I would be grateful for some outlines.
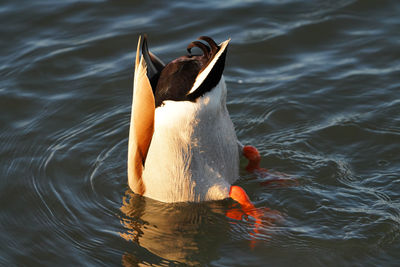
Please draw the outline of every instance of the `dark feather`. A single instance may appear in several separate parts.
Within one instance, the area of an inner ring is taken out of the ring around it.
[[[208,43],[208,46],[202,42],[196,41],[192,42],[187,48],[189,55],[180,57],[167,64],[162,70],[158,78],[156,89],[154,90],[156,107],[161,106],[164,100],[185,101],[196,101],[197,98],[212,90],[220,81],[225,65],[226,49],[224,52],[219,58],[210,73],[200,86],[192,93],[188,94],[190,91],[199,73],[204,70],[216,55],[220,48],[210,37],[203,36],[198,39]],[[202,50],[203,54],[199,56],[191,55],[191,49],[196,46]]]
[[[148,36],[144,35],[142,46],[142,53],[147,66],[147,76],[149,79],[151,86],[152,86],[153,94],[155,93],[155,89],[162,70],[165,66],[165,64],[157,57],[148,50],[147,37]]]

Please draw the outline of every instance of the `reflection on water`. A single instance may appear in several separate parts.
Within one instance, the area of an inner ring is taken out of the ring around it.
[[[270,234],[268,230],[277,220],[281,222],[282,218],[278,211],[273,211],[267,208],[258,209],[250,213],[256,217],[247,217],[239,205],[229,200],[201,203],[177,203],[173,204],[160,202],[134,194],[130,190],[126,190],[121,210],[124,215],[120,220],[126,231],[119,234],[126,240],[135,243],[161,258],[191,265],[196,265],[217,259],[220,246],[227,240],[232,238],[232,234],[241,236],[249,240],[249,247],[257,246],[257,239],[265,241]],[[136,262],[136,258],[134,254],[127,252],[123,257],[124,264]],[[242,228],[242,233],[236,232],[233,228]],[[204,255],[208,256],[204,260]]]
[[[144,198],[127,191],[121,210],[126,217],[121,219],[121,223],[126,227],[126,232],[120,234],[124,239],[135,242],[161,258],[194,265],[200,263],[199,255],[203,254],[208,255],[209,259],[218,257],[217,252],[222,240],[228,238],[228,227],[220,227],[222,223],[228,224],[228,222],[224,217],[224,205],[218,202],[214,202],[205,204],[201,203],[189,203],[167,204]],[[129,257],[127,253],[124,257]]]

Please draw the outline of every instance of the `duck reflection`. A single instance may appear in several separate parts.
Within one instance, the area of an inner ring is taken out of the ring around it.
[[[153,254],[165,260],[182,263],[189,265],[202,265],[219,258],[218,248],[232,238],[232,227],[243,227],[238,222],[244,222],[244,227],[249,230],[248,237],[242,237],[246,239],[250,236],[252,240],[262,227],[270,227],[276,220],[278,212],[266,209],[258,210],[259,217],[253,220],[240,216],[245,214],[239,205],[230,200],[200,203],[163,203],[134,194],[130,190],[126,191],[121,209],[124,215],[121,221],[126,231],[120,234],[125,240],[133,242],[146,249]],[[139,265],[141,261],[135,255],[128,252],[123,257],[122,261],[125,266]]]
[[[124,196],[123,203],[121,210],[126,217],[121,219],[121,222],[127,231],[119,234],[126,240],[135,242],[152,253],[162,258],[169,260],[192,265],[200,264],[199,258],[206,258],[210,260],[217,257],[217,249],[223,240],[227,240],[229,224],[224,215],[224,210],[227,205],[224,201],[201,203],[178,203],[170,204],[160,202],[134,194],[129,189]],[[127,263],[131,261],[134,255],[125,254],[123,262]]]

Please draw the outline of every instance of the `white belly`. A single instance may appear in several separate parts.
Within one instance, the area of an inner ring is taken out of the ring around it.
[[[166,101],[165,105],[156,109],[154,133],[146,159],[144,172],[142,176],[145,188],[145,196],[161,201],[166,202],[195,201],[194,202],[225,199],[229,196],[230,185],[238,179],[239,157],[236,134],[225,105],[225,98],[226,90],[225,83],[222,78],[220,84],[210,92],[198,99],[196,103],[184,101]]]

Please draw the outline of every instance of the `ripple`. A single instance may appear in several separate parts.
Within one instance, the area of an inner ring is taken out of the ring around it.
[[[400,6],[393,1],[383,1],[378,5],[373,1],[353,0],[304,2],[300,1],[231,1],[216,3],[201,1],[190,3],[173,1],[158,3],[156,10],[152,2],[132,3],[125,1],[71,1],[49,5],[47,1],[21,2],[6,1],[0,5],[2,28],[0,83],[0,169],[4,177],[0,181],[0,222],[4,230],[1,234],[0,265],[64,265],[67,256],[69,265],[153,265],[158,266],[188,264],[219,266],[244,265],[263,266],[267,263],[279,266],[301,262],[305,265],[377,265],[398,261],[400,215],[399,192],[400,149],[398,15]],[[227,211],[240,208],[229,202],[169,205],[132,195],[127,187],[126,161],[134,54],[139,33],[148,32],[151,50],[166,61],[186,53],[186,44],[205,33],[220,41],[232,37],[225,73],[228,84],[228,107],[241,142],[259,147],[262,167],[296,177],[297,185],[278,187],[259,186],[264,177],[241,171],[242,178],[239,182],[259,209],[276,211],[283,215],[282,221],[267,213],[259,222],[253,218],[234,220],[226,216]]]

